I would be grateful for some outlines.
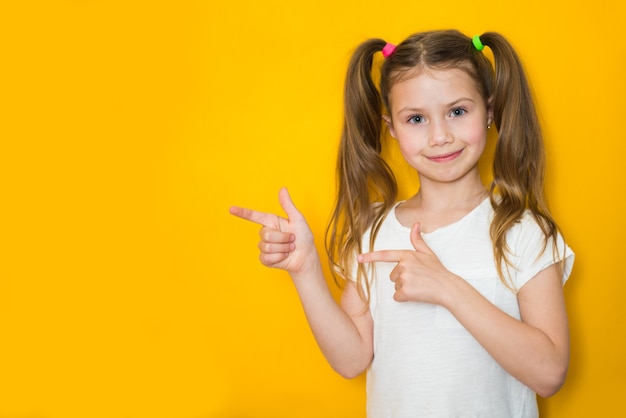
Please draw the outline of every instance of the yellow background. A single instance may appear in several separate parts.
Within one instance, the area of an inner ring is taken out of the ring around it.
[[[472,2],[408,1],[149,1],[61,0],[2,2],[0,14],[0,418],[221,418],[364,417],[364,378],[346,381],[331,371],[314,343],[289,278],[284,272],[265,269],[257,262],[257,227],[227,215],[231,203],[276,212],[278,188],[287,186],[321,242],[334,195],[334,165],[340,127],[342,84],[348,56],[357,43],[372,36],[398,42],[414,31],[454,27],[470,35],[492,30],[503,32],[516,47],[527,67],[545,129],[549,164],[547,188],[555,215],[577,255],[575,270],[565,289],[571,321],[572,354],[569,378],[557,396],[540,402],[543,417],[607,417],[623,415],[626,389],[626,325],[624,255],[624,157],[626,153],[623,100],[626,95],[625,7],[623,1],[479,1]],[[398,163],[399,176],[411,175]]]

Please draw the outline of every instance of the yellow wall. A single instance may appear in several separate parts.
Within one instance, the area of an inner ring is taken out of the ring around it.
[[[350,49],[369,36],[397,42],[416,30],[455,27],[470,35],[496,29],[511,39],[527,65],[545,127],[549,160],[548,190],[554,212],[577,255],[576,269],[565,289],[571,318],[572,358],[568,381],[559,394],[540,403],[545,417],[616,416],[626,389],[626,313],[623,256],[626,135],[624,131],[623,100],[626,95],[625,5],[620,1],[495,1],[467,2],[413,1],[181,1],[60,0],[54,1],[3,2],[0,8],[0,101],[0,418],[223,418],[364,417],[364,379],[345,381],[331,371],[316,348],[287,275],[263,268],[257,261],[256,227],[228,216],[231,203],[278,211],[277,190],[285,184],[320,239],[332,204],[334,188],[334,162],[340,123],[342,82]]]

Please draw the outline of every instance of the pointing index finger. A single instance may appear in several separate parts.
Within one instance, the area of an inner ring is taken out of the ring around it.
[[[382,250],[366,253],[360,254],[357,259],[360,263],[381,262],[399,262],[401,258],[403,251],[399,250]]]
[[[271,214],[250,209],[243,208],[235,206],[231,206],[229,210],[230,213],[235,216],[267,227],[271,227],[276,228],[278,225],[278,219],[277,215]]]

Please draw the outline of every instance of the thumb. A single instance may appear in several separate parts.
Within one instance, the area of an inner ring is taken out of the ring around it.
[[[424,241],[421,235],[421,226],[420,222],[416,222],[411,228],[410,239],[412,244],[416,251],[420,251],[422,252],[426,250],[428,251],[428,246]]]
[[[286,188],[283,187],[279,192],[279,201],[281,206],[285,212],[289,220],[303,219],[303,217],[294,204]]]

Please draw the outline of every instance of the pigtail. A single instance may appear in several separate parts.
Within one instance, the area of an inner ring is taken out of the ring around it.
[[[544,251],[549,239],[556,240],[559,231],[556,223],[550,214],[544,194],[545,154],[541,129],[529,85],[520,60],[512,47],[505,38],[496,33],[490,32],[480,36],[480,41],[492,50],[495,64],[495,79],[492,99],[494,115],[494,123],[498,131],[498,141],[495,149],[493,165],[493,181],[491,185],[491,202],[495,209],[495,215],[491,225],[490,233],[494,246],[494,253],[498,270],[503,278],[503,267],[507,268],[511,265],[507,254],[506,235],[513,225],[519,221],[527,208],[535,219],[545,235]]]
[[[358,265],[356,278],[350,269],[356,264],[355,256],[362,252],[361,240],[368,228],[372,227],[372,236],[375,237],[382,217],[394,203],[397,195],[397,187],[395,178],[390,168],[381,156],[382,114],[383,106],[381,96],[372,77],[372,67],[375,54],[383,49],[386,43],[379,39],[372,39],[361,44],[354,53],[349,64],[345,85],[344,98],[344,119],[337,163],[337,197],[334,209],[326,234],[326,249],[335,279],[340,278],[357,280],[359,291],[365,300],[369,295],[369,284],[365,279],[365,271],[363,265]],[[372,202],[382,202],[374,206]]]

